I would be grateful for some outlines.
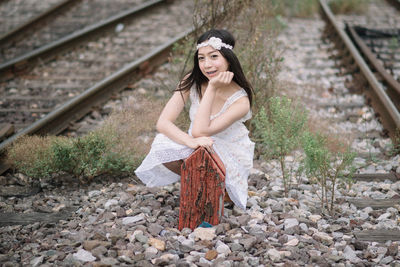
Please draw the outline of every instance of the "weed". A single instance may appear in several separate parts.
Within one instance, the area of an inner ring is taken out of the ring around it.
[[[93,177],[103,174],[122,174],[131,173],[139,164],[148,150],[149,146],[140,138],[144,135],[147,135],[154,131],[154,127],[160,108],[158,104],[145,97],[137,97],[133,103],[127,102],[123,103],[124,108],[111,114],[110,118],[104,122],[103,126],[85,136],[76,138],[58,137],[54,136],[50,137],[28,136],[21,138],[12,146],[8,152],[9,161],[13,163],[16,169],[25,174],[34,178],[50,177],[54,173],[65,172],[73,175],[81,181],[85,181],[93,179]]]
[[[297,104],[285,97],[273,97],[269,99],[269,114],[262,108],[253,121],[255,131],[254,134],[255,139],[259,142],[261,147],[259,148],[260,154],[266,158],[277,158],[280,163],[285,192],[286,197],[287,196],[291,180],[288,174],[285,164],[285,157],[293,150],[301,146],[301,137],[305,127],[307,118],[307,114],[305,110]]]
[[[52,163],[53,157],[51,150],[51,143],[53,139],[52,137],[28,136],[24,136],[17,139],[13,145],[8,149],[7,154],[8,161],[13,164],[14,168],[18,169],[23,173],[33,178],[37,179],[50,177],[54,170]]]
[[[335,192],[338,181],[338,178],[345,178],[350,185],[351,179],[354,169],[352,163],[356,155],[356,154],[343,146],[344,150],[330,151],[327,137],[319,133],[313,134],[315,133],[306,132],[303,136],[303,148],[306,156],[303,161],[304,167],[304,171],[311,177],[310,181],[318,185],[320,194],[317,194],[321,201],[321,207],[327,209],[332,215],[334,211]],[[335,144],[336,148],[339,145]]]

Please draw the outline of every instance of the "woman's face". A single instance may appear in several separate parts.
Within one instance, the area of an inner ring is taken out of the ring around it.
[[[222,55],[219,50],[214,49],[212,46],[207,46],[199,48],[198,53],[198,59],[199,67],[201,71],[209,80],[214,77],[218,75],[221,72],[228,71],[229,67],[229,63],[228,62]]]

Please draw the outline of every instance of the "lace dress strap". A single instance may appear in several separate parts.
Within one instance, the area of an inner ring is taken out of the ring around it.
[[[211,116],[211,119],[213,119],[218,116],[222,114],[224,112],[236,101],[240,98],[247,95],[246,91],[244,89],[240,89],[234,93],[228,98],[219,112]]]
[[[193,86],[190,89],[190,99],[192,104],[196,102],[198,102],[198,98],[196,88],[197,87]]]

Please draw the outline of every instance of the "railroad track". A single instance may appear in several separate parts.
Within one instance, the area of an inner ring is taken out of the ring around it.
[[[59,1],[52,0],[53,4],[41,13],[29,20],[16,25],[3,34],[0,38],[0,63],[4,63],[33,50],[48,44],[93,24],[106,19],[114,15],[142,4],[145,0],[120,0],[116,1],[94,0],[65,0]],[[21,13],[26,11],[21,7],[16,14],[9,12],[3,12],[5,20],[20,20],[24,21],[24,17]],[[25,6],[27,1],[15,4],[18,10],[21,5]],[[9,5],[5,5],[3,9],[10,9]]]
[[[362,16],[350,22],[343,18],[340,19],[332,14],[324,0],[319,0],[328,26],[326,33],[335,44],[335,47],[341,52],[336,55],[345,66],[346,71],[343,73],[345,76],[351,74],[355,78],[353,82],[358,88],[363,87],[363,92],[367,97],[368,101],[373,107],[378,114],[386,130],[395,142],[395,137],[397,132],[400,128],[399,102],[400,96],[400,91],[397,81],[398,77],[396,73],[394,78],[377,58],[379,54],[373,54],[359,35],[365,28],[355,27],[356,24],[363,27],[371,27],[369,21]],[[390,217],[392,211],[398,214],[398,210],[400,203],[399,198],[399,193],[392,195],[387,195],[379,192],[374,195],[368,196],[360,196],[346,197],[343,201],[358,208],[362,213],[367,207],[372,208],[370,213],[367,213],[368,222],[376,225],[366,230],[361,226],[364,222],[355,220],[350,223],[355,237],[360,241],[371,241],[384,242],[390,240],[400,240],[400,229],[385,229],[385,225],[381,223],[385,216]],[[387,189],[395,188],[394,185],[400,181],[400,174],[393,172],[393,167],[390,172],[384,173],[379,173],[359,174],[354,176],[354,186],[381,186],[385,184]],[[380,6],[381,12],[374,14],[383,14],[385,18],[385,12],[394,12],[389,5],[386,10]],[[396,32],[396,28],[399,24],[393,26],[393,21],[387,22],[386,29],[392,27],[392,31]],[[374,23],[380,23],[379,27],[385,27],[385,22],[379,21],[380,17],[376,15]],[[395,65],[395,57],[391,57],[391,62]],[[387,48],[384,47],[381,51],[387,52]],[[374,130],[371,126],[369,131]],[[352,37],[353,43],[348,35]],[[345,29],[347,29],[348,36]]]
[[[21,31],[28,26],[38,22],[45,18],[46,16],[51,15],[53,11],[58,10],[62,5],[67,4],[71,0],[50,0],[46,1],[34,2],[26,0],[20,1],[0,1],[0,41],[3,41],[17,33]]]
[[[161,1],[151,1],[155,6],[147,8],[132,18],[126,18],[122,21],[114,22],[102,29],[101,36],[86,38],[62,54],[58,54],[54,60],[42,59],[41,64],[32,64],[30,69],[10,78],[0,77],[2,99],[0,105],[0,121],[6,125],[14,125],[17,133],[0,144],[2,150],[17,137],[23,134],[57,134],[67,127],[71,120],[76,120],[88,112],[92,106],[105,101],[115,92],[124,88],[132,79],[137,78],[139,74],[147,73],[153,67],[161,62],[165,61],[172,44],[187,34],[190,27],[191,1],[176,1],[172,3],[158,3]],[[80,103],[81,110],[77,110],[76,103]],[[7,167],[3,165],[2,172]],[[67,109],[69,114],[65,115]],[[97,97],[92,96],[97,93]]]

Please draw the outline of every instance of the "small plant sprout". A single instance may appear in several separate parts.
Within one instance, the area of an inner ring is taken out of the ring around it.
[[[307,119],[307,114],[304,108],[301,107],[296,103],[286,97],[282,97],[271,97],[268,102],[269,106],[269,115],[263,107],[253,120],[254,128],[254,137],[262,146],[260,154],[266,158],[276,158],[279,160],[281,169],[285,193],[285,197],[288,195],[289,187],[291,178],[285,164],[285,157],[295,149],[301,146],[301,137],[305,127]]]
[[[309,177],[309,180],[319,186],[319,192],[318,196],[321,201],[321,208],[327,210],[332,215],[334,212],[335,190],[339,179],[351,179],[355,169],[351,166],[356,154],[343,146],[344,145],[335,146],[340,148],[335,151],[328,148],[328,140],[326,136],[318,133],[317,134],[306,132],[303,136],[303,148],[305,153],[305,157],[303,161],[304,167],[303,169]]]

